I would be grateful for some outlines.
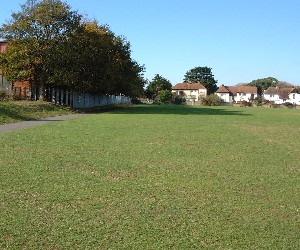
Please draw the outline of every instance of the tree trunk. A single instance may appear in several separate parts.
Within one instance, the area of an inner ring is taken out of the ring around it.
[[[40,101],[44,101],[45,97],[45,85],[42,81],[42,83],[40,83],[39,90],[39,96],[38,100]]]

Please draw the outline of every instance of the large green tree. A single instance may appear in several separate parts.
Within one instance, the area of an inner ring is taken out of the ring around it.
[[[247,85],[252,86],[256,86],[258,91],[258,94],[261,95],[263,94],[264,90],[272,86],[277,86],[278,82],[279,82],[276,78],[272,77],[269,77],[265,78],[254,80],[247,84]]]
[[[149,84],[146,89],[146,94],[149,98],[153,99],[158,95],[160,91],[164,90],[168,90],[171,91],[172,87],[172,85],[170,81],[164,77],[158,74],[157,73]]]
[[[67,42],[69,37],[81,26],[81,16],[76,11],[72,11],[69,5],[59,0],[44,0],[40,1],[34,0],[28,0],[25,4],[21,6],[21,11],[12,14],[11,20],[0,28],[0,36],[10,41],[9,48],[7,52],[2,57],[2,68],[9,79],[13,81],[20,80],[29,80],[33,86],[37,87],[39,91],[39,96],[43,99],[45,86],[48,82],[50,76],[56,66],[55,62],[58,57],[57,51],[59,47]]]
[[[206,67],[196,67],[186,72],[185,76],[184,77],[184,82],[190,82],[194,83],[198,82],[202,84],[203,86],[207,88],[208,94],[215,92],[218,88],[216,84],[218,82],[214,79],[214,75],[212,73],[212,69],[208,67],[204,66]]]
[[[0,29],[0,35],[11,41],[7,52],[2,55],[0,63],[6,74],[12,81],[21,80],[30,80],[32,86],[36,86],[39,91],[39,95],[43,98],[45,86],[53,86],[75,91],[82,91],[97,94],[122,94],[135,97],[143,94],[144,81],[143,74],[144,68],[131,58],[130,43],[123,37],[117,36],[105,25],[100,25],[95,21],[83,21],[82,17],[75,11],[71,11],[70,6],[59,0],[31,0],[24,4],[21,11],[12,15],[12,19]]]

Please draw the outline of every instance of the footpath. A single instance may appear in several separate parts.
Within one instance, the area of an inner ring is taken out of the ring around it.
[[[0,125],[0,134],[3,134],[9,132],[23,129],[46,123],[53,122],[57,122],[72,119],[85,115],[86,114],[68,114],[70,115],[54,116],[56,117],[43,118],[35,120],[26,121],[14,123],[4,124],[5,125]]]

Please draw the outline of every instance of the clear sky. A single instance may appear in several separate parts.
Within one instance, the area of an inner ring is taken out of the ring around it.
[[[92,19],[97,19],[100,24],[107,23],[116,35],[124,35],[131,44],[132,56],[138,62],[146,67],[145,77],[150,80],[157,74],[161,75],[170,80],[173,85],[182,81],[186,72],[191,69],[198,66],[210,66],[218,84],[233,85],[271,76],[281,81],[285,81],[300,86],[300,0],[147,0],[66,0],[72,8]],[[11,12],[20,10],[20,4],[26,0],[0,0],[0,26],[11,16]]]

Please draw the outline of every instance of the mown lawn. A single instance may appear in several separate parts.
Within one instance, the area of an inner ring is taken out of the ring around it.
[[[95,114],[68,121],[53,123],[1,135],[0,172],[1,193],[0,214],[0,249],[9,249],[300,249],[300,110],[251,108],[216,108],[177,106],[149,106],[132,107],[107,113]]]
[[[43,118],[72,113],[73,111],[68,108],[52,104],[47,102],[19,101],[6,101],[4,102],[0,102],[0,124],[3,124],[17,122],[30,120],[34,120],[39,118]]]

